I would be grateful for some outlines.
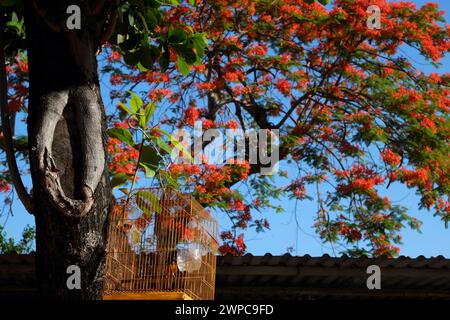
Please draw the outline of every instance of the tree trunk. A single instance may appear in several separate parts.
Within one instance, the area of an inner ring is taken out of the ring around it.
[[[109,210],[112,196],[106,166],[102,165],[97,169],[101,175],[93,193],[93,204],[85,216],[69,215],[50,200],[48,187],[42,177],[39,148],[49,137],[41,135],[46,124],[44,117],[56,115],[52,109],[62,95],[77,92],[91,92],[97,97],[98,114],[89,114],[87,119],[80,100],[68,98],[62,116],[57,115],[58,119],[51,148],[52,159],[51,164],[60,179],[60,185],[67,197],[80,202],[83,198],[83,178],[86,174],[86,163],[90,160],[85,148],[106,158],[106,117],[100,94],[96,58],[97,43],[87,30],[71,31],[78,42],[76,47],[71,41],[67,31],[59,32],[52,30],[42,17],[38,15],[30,0],[25,2],[25,20],[27,32],[30,88],[29,103],[28,128],[31,173],[33,185],[32,195],[35,209],[36,231],[36,268],[39,290],[44,299],[100,299],[102,294]],[[79,266],[81,273],[81,289],[68,289],[67,280],[73,273],[67,270],[70,265]],[[97,121],[101,130],[88,130],[84,121]],[[89,145],[91,139],[103,139],[100,145]]]

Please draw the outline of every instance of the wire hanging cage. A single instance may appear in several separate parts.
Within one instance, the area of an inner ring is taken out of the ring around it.
[[[210,300],[214,299],[216,265],[216,254],[218,246],[218,224],[216,219],[191,196],[182,194],[174,189],[166,188],[138,189],[130,199],[128,209],[111,214],[106,262],[104,294],[103,298],[108,300],[125,299],[191,300]]]

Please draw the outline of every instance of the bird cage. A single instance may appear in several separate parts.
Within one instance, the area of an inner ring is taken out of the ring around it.
[[[111,215],[109,231],[105,278],[104,299],[113,300],[125,299],[172,300],[210,300],[214,298],[216,263],[216,253],[218,246],[218,224],[216,219],[190,196],[182,194],[172,189],[153,188],[138,190],[130,199],[127,209]]]

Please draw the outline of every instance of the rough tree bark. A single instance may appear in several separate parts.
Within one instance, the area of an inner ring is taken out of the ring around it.
[[[98,39],[88,30],[55,30],[31,1],[25,1],[25,21],[27,33],[30,81],[28,127],[31,173],[33,185],[32,192],[36,225],[36,261],[38,284],[42,297],[53,299],[100,299],[102,293],[107,233],[107,224],[112,195],[105,163],[106,154],[105,113],[100,94],[96,57],[96,53],[99,47]],[[78,266],[81,271],[81,289],[69,290],[66,284],[68,277],[67,268],[72,265]]]

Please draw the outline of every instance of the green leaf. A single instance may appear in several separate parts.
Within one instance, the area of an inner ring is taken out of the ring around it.
[[[189,65],[190,65],[194,64],[197,60],[197,56],[193,49],[194,48],[190,48],[183,46],[176,46],[175,48],[177,53],[179,56],[181,55],[185,62]]]
[[[139,61],[142,65],[143,66],[148,69],[152,69],[155,62],[160,56],[161,55],[161,51],[155,46],[151,45],[149,46],[141,47],[138,51],[138,59]]]
[[[126,36],[122,34],[117,34],[116,38],[115,36],[116,40],[115,44],[120,45],[126,41]]]
[[[147,0],[147,1],[146,5],[151,8],[154,9],[159,8],[161,6],[162,2],[157,0]]]
[[[1,0],[0,2],[0,6],[4,7],[8,7],[12,6],[16,4],[16,0]]]
[[[172,149],[163,139],[159,138],[153,138],[155,139],[151,139],[159,146],[160,149],[164,150],[167,154],[171,154],[172,150]]]
[[[113,189],[118,187],[122,185],[126,182],[128,181],[129,177],[127,174],[123,173],[118,173],[113,176],[111,181],[111,185]]]
[[[140,162],[149,167],[152,168],[156,169],[158,166],[160,160],[160,156],[154,148],[150,146],[144,145],[141,151]]]
[[[136,22],[136,21],[132,13],[130,11],[128,14],[128,21],[130,26],[134,27]]]
[[[189,161],[193,162],[193,159],[191,155],[185,147],[176,139],[169,133],[161,129],[157,128],[155,130],[163,134],[167,137],[168,137],[170,142],[173,144],[175,148],[182,152],[189,160]]]
[[[162,212],[162,208],[161,208],[158,196],[151,192],[142,190],[136,193],[136,203],[141,210],[145,213],[147,218],[150,218],[154,211],[155,212],[159,214]]]
[[[128,0],[130,4],[137,7],[141,10],[145,10],[145,5],[144,0]]]
[[[170,53],[168,48],[166,47],[165,46],[163,54],[160,57],[159,63],[162,71],[165,72],[167,69],[169,65],[170,61]]]
[[[207,43],[207,41],[204,33],[197,33],[193,35],[192,34],[191,39],[193,46],[195,49],[198,57],[201,58],[205,55],[205,50]]]
[[[137,95],[134,93],[130,91],[127,92],[131,95],[131,97],[130,106],[133,111],[136,112],[140,109],[143,104],[144,104],[142,99]]]
[[[146,72],[150,69],[145,68],[139,61],[137,64],[137,66],[139,70],[139,71],[144,72]]]
[[[127,145],[133,146],[135,145],[133,137],[131,133],[128,129],[115,127],[108,130],[107,132],[110,137],[118,139],[123,142],[129,144]]]
[[[123,103],[121,102],[118,103],[118,104],[127,114],[132,115],[135,113]]]
[[[143,114],[141,114],[139,121],[140,126],[144,129],[153,116],[154,113],[156,109],[156,106],[152,101],[145,106]]]
[[[181,74],[186,75],[188,75],[190,71],[190,67],[189,65],[181,55],[178,55],[177,64],[178,64],[178,68]]]
[[[175,6],[180,4],[181,3],[177,0],[162,0],[160,1],[156,0],[162,4],[167,4]]]
[[[126,51],[123,57],[126,64],[132,66],[137,65],[139,62],[139,53],[136,51]]]
[[[6,23],[6,26],[14,29],[17,34],[20,35],[24,33],[24,21],[22,17],[19,21],[19,19],[16,13],[14,11],[11,16],[11,20]]]
[[[181,44],[185,43],[187,39],[187,35],[185,30],[181,28],[174,28],[170,27],[168,33],[168,39],[169,43],[174,44]]]
[[[155,176],[156,172],[155,170],[154,170],[150,167],[144,163],[140,162],[140,166],[144,169],[145,173],[145,177],[147,178],[151,178]]]
[[[125,56],[126,55],[130,53],[137,55],[137,51],[136,49],[138,48],[141,41],[142,37],[140,34],[134,33],[132,33],[127,35],[120,38],[118,36],[119,45],[121,49],[125,52]]]
[[[146,12],[145,17],[147,24],[148,28],[151,30],[153,30],[158,24],[158,19],[157,15],[158,11],[152,8],[149,8]]]

